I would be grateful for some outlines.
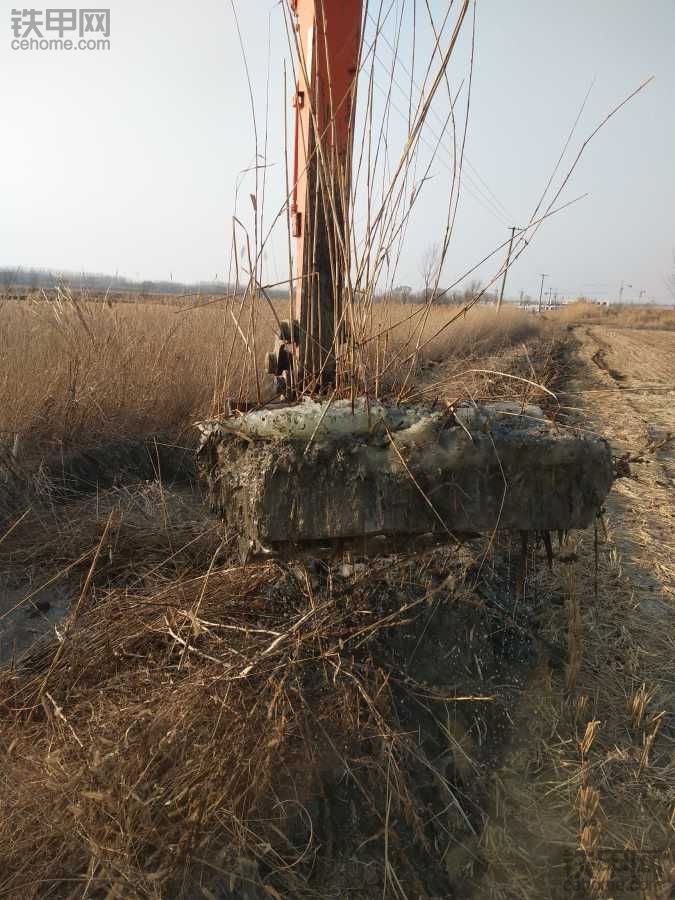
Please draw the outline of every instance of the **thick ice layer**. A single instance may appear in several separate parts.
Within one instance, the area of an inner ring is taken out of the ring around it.
[[[418,407],[393,408],[375,404],[340,402],[328,405],[308,401],[288,408],[261,411],[202,425],[203,438],[199,456],[201,470],[209,483],[212,503],[229,525],[259,546],[361,538],[382,535],[396,536],[454,532],[484,532],[499,528],[526,530],[564,530],[587,526],[601,507],[612,483],[612,459],[606,441],[552,425],[537,408],[508,404],[441,410]]]

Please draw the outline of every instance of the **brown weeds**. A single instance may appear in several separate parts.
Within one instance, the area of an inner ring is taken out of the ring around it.
[[[256,400],[256,377],[251,355],[250,302],[225,298],[205,307],[183,308],[139,298],[137,302],[106,303],[86,300],[64,289],[54,299],[39,295],[25,301],[7,300],[0,317],[0,443],[7,447],[8,464],[12,462],[11,448],[16,444],[19,462],[26,454],[61,453],[75,447],[126,438],[162,434],[182,443],[191,441],[190,428],[197,419],[222,412],[227,397]],[[412,352],[417,374],[427,365],[489,356],[547,331],[541,320],[517,311],[502,310],[498,322],[493,308],[474,308],[418,353],[414,351],[420,317],[425,314],[424,334],[432,336],[457,308],[438,306],[430,313],[420,304],[377,303],[362,339],[360,379],[370,395],[396,395],[406,380]],[[254,319],[258,371],[262,369],[265,352],[273,346],[274,319],[264,303]],[[279,315],[287,314],[286,303],[279,302]]]
[[[642,329],[675,330],[675,309],[656,306],[602,305],[581,300],[554,312],[550,317],[559,323],[572,324],[579,322],[621,326]]]
[[[423,600],[401,602],[399,590],[361,602],[358,583],[349,590],[317,591],[307,570],[292,574],[274,564],[257,567],[211,567],[206,574],[170,582],[150,595],[118,590],[81,595],[78,614],[72,613],[59,639],[43,641],[0,677],[3,752],[0,895],[23,897],[80,895],[134,897],[194,896],[203,886],[206,897],[215,885],[256,881],[270,897],[317,895],[309,885],[321,855],[340,855],[330,842],[343,840],[337,822],[328,821],[336,801],[326,798],[343,779],[362,817],[351,826],[378,855],[384,847],[384,873],[393,895],[402,894],[401,883],[422,885],[408,856],[402,829],[408,829],[424,852],[437,859],[440,852],[410,772],[422,771],[438,793],[437,809],[462,809],[444,773],[399,726],[390,684],[402,676],[376,660],[384,637],[427,607]],[[462,769],[474,766],[465,739],[461,740]],[[317,795],[326,797],[323,815],[311,811]],[[420,685],[409,679],[412,700]],[[457,705],[446,695],[444,710]]]

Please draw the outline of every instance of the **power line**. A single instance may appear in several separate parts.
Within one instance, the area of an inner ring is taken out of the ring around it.
[[[502,211],[498,205],[489,197],[475,181],[469,173],[463,171],[462,176],[466,183],[470,184],[473,189],[472,197],[477,193],[491,209],[496,217],[507,227],[509,222],[514,218]],[[454,166],[454,160],[443,143],[442,136],[436,133],[429,124],[425,123],[426,129],[436,141],[439,149],[447,156],[449,166]],[[409,124],[406,115],[394,103],[390,98],[391,105],[407,124]],[[406,99],[405,90],[392,74],[391,78],[392,82]],[[430,108],[445,130],[446,125],[435,110]],[[384,62],[374,53],[374,57],[384,67]],[[375,82],[379,90],[389,96],[389,94]],[[465,152],[462,157],[463,162],[469,162]],[[428,142],[422,141],[428,146]]]
[[[482,184],[492,199],[492,202],[505,218],[505,221],[514,221],[514,216],[507,210],[502,202],[496,196],[492,190],[465,153],[463,153],[463,160]],[[414,87],[421,93],[421,88],[419,84],[415,79],[413,74],[401,58],[399,63],[404,72],[409,76]],[[379,35],[392,53],[392,63],[398,59],[396,50],[385,34],[379,30]],[[430,107],[430,112],[437,120],[439,124],[445,127],[445,124],[440,116],[433,107]],[[405,90],[402,88],[394,76],[392,66],[392,80],[406,97]],[[368,12],[368,16],[377,28],[377,23],[372,14]],[[374,57],[377,58],[377,53],[373,50]]]
[[[489,198],[480,192],[480,188],[474,184],[467,174],[463,173],[461,181],[464,181],[464,187],[471,197],[496,219],[503,227],[510,227],[510,220],[506,218]],[[438,142],[436,149],[421,134],[418,140],[434,153],[438,159],[439,163],[445,167],[452,176],[453,172],[452,166],[440,156],[439,150],[446,151],[438,136],[429,127],[428,130]],[[387,91],[379,85],[377,81],[373,78],[375,86],[388,100],[395,112],[407,123],[407,117],[394,102]],[[452,162],[452,157],[448,154],[448,159]]]
[[[541,313],[542,305],[543,289],[545,277],[549,277],[549,273],[541,273],[541,284],[540,291],[538,308],[538,312]]]

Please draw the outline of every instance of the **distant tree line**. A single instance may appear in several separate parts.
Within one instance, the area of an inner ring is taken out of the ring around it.
[[[0,290],[7,292],[14,290],[25,291],[54,290],[60,287],[66,287],[72,290],[100,293],[130,293],[144,296],[157,295],[192,295],[196,294],[223,295],[232,293],[233,287],[222,281],[179,282],[172,280],[135,280],[117,275],[113,276],[100,273],[79,273],[32,268],[12,267],[0,267]],[[286,291],[270,291],[270,296],[286,296]]]
[[[235,287],[221,281],[178,282],[173,280],[136,280],[117,275],[113,276],[100,273],[78,273],[34,268],[6,267],[0,267],[0,292],[6,293],[11,292],[28,293],[41,290],[53,291],[60,287],[97,294],[130,294],[144,296],[223,295],[232,294]],[[434,304],[461,305],[472,301],[482,290],[481,282],[473,281],[463,290],[445,290],[441,285],[434,291],[427,275],[424,288],[418,290],[404,284],[376,293],[375,302],[390,302],[424,303],[433,298]],[[288,296],[288,289],[277,288],[266,291],[271,298],[284,298]],[[496,292],[492,290],[485,292],[480,301],[487,304],[496,302]],[[238,294],[244,290],[240,286]]]
[[[386,292],[379,293],[375,299],[381,301],[387,301],[417,303],[426,303],[431,301],[436,305],[463,305],[472,301],[480,294],[483,289],[480,281],[474,280],[466,287],[460,290],[448,290],[439,285],[436,290],[427,282],[421,290],[416,290],[408,285],[399,285]],[[495,303],[497,298],[496,290],[492,289],[482,295],[479,302],[487,304]]]
[[[112,276],[100,273],[79,273],[32,268],[19,268],[1,267],[0,272],[0,285],[5,289],[20,288],[32,290],[47,289],[55,289],[60,286],[66,286],[71,289],[104,292],[108,290],[138,293],[178,294],[191,293],[227,293],[228,285],[219,281],[187,283],[170,280],[135,280],[116,275]]]

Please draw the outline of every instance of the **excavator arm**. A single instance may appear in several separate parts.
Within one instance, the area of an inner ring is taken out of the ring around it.
[[[295,117],[292,193],[290,204],[291,233],[295,241],[295,272],[292,322],[283,322],[275,353],[271,354],[268,364],[271,372],[285,381],[284,394],[293,396],[303,389],[317,392],[334,383],[336,346],[344,339],[343,306],[344,275],[349,265],[349,239],[346,213],[349,203],[354,113],[361,41],[363,0],[289,0],[293,16],[297,69],[297,80],[293,102]]]

